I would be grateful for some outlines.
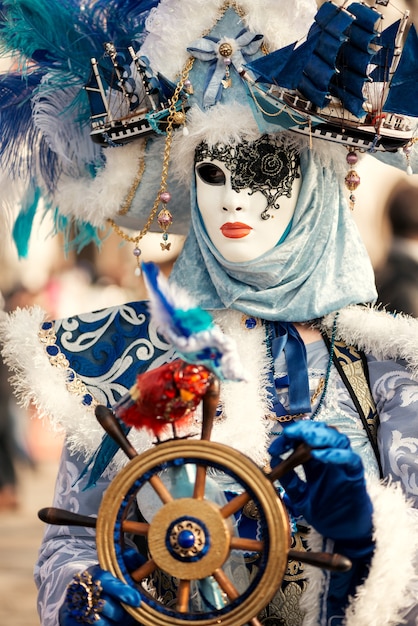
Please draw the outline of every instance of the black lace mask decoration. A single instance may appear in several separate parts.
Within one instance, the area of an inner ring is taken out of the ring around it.
[[[280,209],[278,198],[284,196],[291,198],[293,183],[295,179],[300,177],[299,169],[300,161],[298,152],[295,148],[275,145],[266,135],[252,143],[244,141],[234,146],[226,144],[217,144],[211,148],[203,141],[195,150],[195,164],[209,160],[220,160],[231,173],[231,185],[234,191],[238,192],[243,189],[250,189],[250,196],[259,190],[267,200],[267,205],[261,215],[262,219],[266,220],[270,218],[269,209]],[[211,183],[205,176],[201,176],[205,181]],[[211,184],[221,184],[221,182],[214,182]]]

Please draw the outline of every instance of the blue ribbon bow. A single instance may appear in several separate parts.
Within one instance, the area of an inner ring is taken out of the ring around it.
[[[202,61],[210,63],[204,86],[203,104],[205,108],[212,106],[218,102],[221,98],[223,87],[222,82],[225,77],[226,68],[225,61],[225,57],[221,55],[219,51],[220,47],[223,43],[231,43],[232,53],[228,58],[230,62],[230,67],[234,67],[238,73],[248,61],[250,57],[258,51],[261,45],[263,37],[261,34],[254,34],[243,28],[235,38],[219,38],[212,36],[205,36],[193,42],[187,49],[193,57]]]

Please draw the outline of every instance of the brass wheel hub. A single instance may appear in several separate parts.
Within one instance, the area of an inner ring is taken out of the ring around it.
[[[186,498],[182,498],[165,504],[155,515],[150,526],[148,537],[148,545],[151,556],[159,568],[171,575],[186,580],[200,579],[211,575],[214,571],[222,566],[229,554],[230,536],[227,522],[221,515],[218,507],[209,501]]]

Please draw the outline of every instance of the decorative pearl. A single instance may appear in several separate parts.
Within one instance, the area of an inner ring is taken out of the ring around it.
[[[160,200],[165,204],[167,204],[171,199],[171,194],[167,191],[160,193]]]
[[[133,251],[133,255],[138,258],[140,255],[141,257],[142,252],[140,248],[139,247],[135,247]]]
[[[352,151],[351,151],[347,154],[346,159],[347,163],[350,165],[355,165],[358,161],[358,156],[356,152]]]
[[[408,165],[406,169],[406,174],[409,176],[413,175],[413,170],[411,166],[412,165]]]
[[[223,61],[226,66],[227,66],[231,65],[231,61],[232,62],[230,58],[224,58]]]
[[[142,272],[141,273],[141,269],[139,266],[135,268],[134,275],[138,277],[140,277]]]

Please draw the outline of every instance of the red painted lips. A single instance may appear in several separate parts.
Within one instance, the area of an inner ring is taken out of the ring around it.
[[[225,237],[232,238],[242,238],[246,236],[251,232],[252,228],[246,224],[238,222],[228,222],[223,224],[220,229],[222,233]]]

